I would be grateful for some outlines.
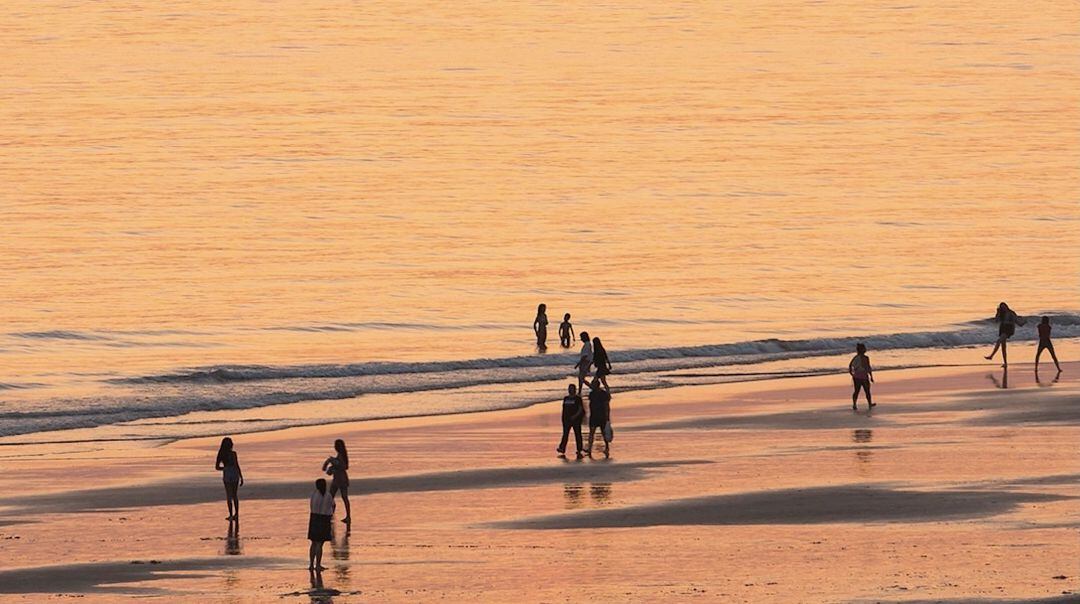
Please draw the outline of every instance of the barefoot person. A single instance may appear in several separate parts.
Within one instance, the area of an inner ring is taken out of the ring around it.
[[[578,371],[578,379],[577,392],[581,391],[590,373],[590,368],[593,363],[593,346],[588,333],[584,331],[580,333],[580,339],[584,343],[579,354],[579,359],[575,367]]]
[[[609,391],[600,387],[600,381],[597,379],[592,382],[589,397],[589,428],[588,445],[584,452],[591,456],[596,429],[599,429],[605,445],[604,454],[609,456],[610,450],[610,429],[608,425],[610,421],[610,406],[611,396]]]
[[[1038,330],[1039,340],[1035,361],[1035,370],[1037,374],[1041,354],[1046,350],[1050,353],[1052,359],[1059,373],[1062,371],[1051,340],[1051,326],[1049,316],[1043,316],[1040,323],[1037,327]]]
[[[1007,340],[1014,335],[1016,326],[1022,325],[1026,322],[1016,314],[1005,302],[1001,302],[998,308],[994,319],[999,325],[999,332],[997,340],[990,355],[984,357],[988,360],[992,360],[1000,347],[1003,361],[1002,367],[1007,366]]]
[[[610,388],[607,383],[606,377],[611,371],[612,367],[607,353],[599,337],[593,337],[593,363],[596,369],[594,384],[598,381],[602,383],[605,390],[610,392]]]
[[[582,423],[585,414],[582,400],[575,386],[571,383],[568,387],[568,395],[562,400],[562,437],[557,452],[561,455],[565,453],[570,431],[573,430],[576,444],[576,458],[582,458]]]
[[[546,315],[546,304],[539,304],[536,317],[534,320],[533,327],[537,340],[537,347],[540,349],[546,349],[546,343],[548,319]]]
[[[856,347],[857,354],[853,357],[849,363],[849,373],[852,377],[854,386],[854,390],[852,396],[852,406],[853,410],[857,410],[857,400],[860,389],[864,390],[869,409],[877,405],[872,402],[870,385],[874,380],[870,360],[866,353],[866,346],[862,343],[858,343]]]
[[[215,464],[215,469],[223,472],[223,480],[226,494],[228,511],[229,515],[226,520],[239,520],[239,509],[238,490],[244,483],[242,472],[237,455],[233,448],[232,438],[224,437],[220,445]]]
[[[327,491],[327,484],[325,479],[319,478],[315,483],[315,489],[310,498],[310,511],[308,531],[308,538],[311,542],[309,550],[309,571],[320,571],[325,569],[321,563],[324,543],[331,540],[331,522],[335,507],[333,495]]]
[[[323,465],[323,471],[332,476],[332,482],[330,488],[330,497],[335,496],[340,490],[346,513],[342,522],[347,523],[351,522],[351,508],[348,496],[349,478],[347,471],[349,467],[349,459],[345,443],[341,438],[334,441],[336,455],[328,458]]]
[[[574,332],[573,327],[570,321],[571,317],[570,313],[564,313],[564,319],[559,327],[559,331],[560,343],[563,348],[569,348],[572,344],[574,337]]]

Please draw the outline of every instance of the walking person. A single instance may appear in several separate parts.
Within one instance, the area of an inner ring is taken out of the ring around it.
[[[308,530],[308,538],[311,542],[309,550],[309,571],[319,571],[324,570],[322,563],[323,546],[325,542],[331,540],[331,522],[335,507],[333,495],[328,492],[326,480],[322,478],[315,481],[315,489],[310,498],[310,512]]]
[[[226,495],[229,516],[226,518],[230,521],[239,520],[239,510],[238,489],[245,484],[237,454],[234,449],[233,440],[229,437],[224,437],[221,442],[215,464],[215,469],[223,472],[223,479]]]
[[[1045,349],[1049,352],[1058,372],[1062,371],[1051,340],[1051,326],[1049,316],[1042,316],[1041,323],[1037,326],[1039,338],[1039,342],[1035,359],[1035,372],[1038,373],[1038,368],[1041,355]]]
[[[565,453],[570,431],[574,432],[576,447],[576,455],[578,459],[582,459],[582,424],[585,414],[582,398],[579,396],[577,388],[571,383],[568,387],[568,395],[562,400],[562,437],[557,452],[561,455]]]
[[[533,328],[537,338],[537,347],[542,350],[546,349],[546,344],[548,320],[546,313],[546,304],[541,303],[538,307],[536,318],[534,319]]]
[[[999,325],[999,333],[991,354],[984,358],[991,361],[1000,347],[1002,353],[1003,367],[1007,367],[1007,340],[1014,335],[1016,326],[1019,325],[1024,325],[1025,321],[1014,312],[1005,302],[1001,302],[998,308],[994,319]]]
[[[857,410],[857,400],[860,389],[864,390],[869,409],[877,406],[872,402],[870,385],[874,380],[870,360],[866,353],[866,346],[862,343],[858,343],[856,347],[857,354],[853,357],[849,363],[849,373],[852,377],[854,386],[852,397],[852,406],[853,410]]]
[[[332,482],[330,488],[330,497],[335,496],[340,490],[346,513],[343,523],[351,523],[351,508],[348,496],[349,478],[348,473],[349,459],[345,443],[341,438],[334,441],[336,455],[328,458],[323,465],[323,471],[332,476]]]
[[[605,390],[610,392],[610,388],[606,381],[606,377],[611,371],[612,367],[607,353],[599,337],[593,337],[593,363],[596,369],[594,384],[598,381],[602,383]]]
[[[610,422],[610,406],[611,396],[609,391],[601,388],[599,380],[592,381],[589,397],[589,428],[588,445],[584,452],[591,456],[596,429],[599,429],[605,445],[604,454],[606,458],[610,452],[611,431]]]
[[[564,313],[564,319],[559,327],[559,331],[560,343],[563,348],[569,348],[572,344],[574,337],[574,332],[573,327],[570,321],[571,317],[570,313]]]
[[[579,359],[575,367],[578,371],[578,379],[577,392],[582,391],[586,379],[590,374],[590,368],[593,363],[593,346],[588,333],[584,331],[580,333],[580,338],[583,343],[581,350],[579,354]]]

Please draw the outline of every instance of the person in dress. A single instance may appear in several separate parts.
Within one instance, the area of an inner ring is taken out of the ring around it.
[[[234,449],[233,440],[229,437],[224,437],[221,442],[215,464],[215,469],[223,472],[223,479],[226,495],[229,521],[239,520],[239,510],[238,489],[245,483],[237,454]]]
[[[537,347],[540,349],[546,349],[546,343],[548,320],[546,313],[546,304],[539,304],[536,316],[534,320],[533,327],[537,340]]]
[[[849,363],[849,373],[852,377],[854,386],[854,390],[852,396],[852,406],[853,410],[857,410],[857,402],[860,389],[864,390],[869,409],[877,406],[872,402],[870,385],[873,381],[872,367],[869,358],[866,354],[866,346],[862,343],[858,343],[856,347],[857,354],[853,357]]]
[[[594,384],[598,381],[603,384],[604,389],[610,392],[610,388],[606,380],[607,375],[610,373],[612,368],[609,357],[599,337],[594,337],[592,341],[593,343],[593,364],[596,368],[595,377],[593,383]]]
[[[1024,325],[1025,321],[1014,312],[1005,302],[1001,302],[997,310],[994,321],[998,323],[999,327],[998,337],[991,353],[984,358],[991,361],[1000,347],[1002,355],[1003,367],[1007,367],[1007,340],[1013,336],[1017,325]]]
[[[315,489],[310,498],[309,506],[310,512],[308,530],[308,538],[311,542],[309,550],[309,571],[320,571],[325,569],[322,565],[323,546],[325,542],[331,540],[331,522],[335,507],[334,498],[328,491],[326,480],[321,478],[315,481]]]
[[[349,478],[348,472],[349,464],[349,459],[345,443],[341,438],[334,441],[336,455],[328,458],[323,465],[323,471],[332,476],[332,482],[330,488],[330,496],[334,496],[340,491],[346,514],[342,522],[351,523],[351,508],[348,496]]]

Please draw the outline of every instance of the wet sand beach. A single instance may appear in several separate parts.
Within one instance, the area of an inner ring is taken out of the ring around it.
[[[612,601],[937,602],[1068,602],[1080,597],[1076,538],[1079,521],[1080,365],[1072,362],[1056,381],[1044,370],[1037,384],[1028,364],[1010,367],[1009,388],[1000,389],[1001,369],[986,366],[882,371],[874,392],[878,408],[851,412],[847,380],[835,375],[616,394],[613,405],[616,434],[610,459],[558,459],[558,402],[513,411],[354,423],[241,435],[235,438],[246,478],[238,531],[228,528],[220,478],[212,469],[217,439],[105,444],[90,452],[68,444],[1,447],[6,469],[0,506],[0,599],[20,602],[79,595],[80,601],[113,601],[154,596],[165,601],[220,602],[301,601],[567,601],[596,598]],[[336,522],[320,579],[306,573],[307,495],[334,438],[346,439],[352,459],[353,526]]]

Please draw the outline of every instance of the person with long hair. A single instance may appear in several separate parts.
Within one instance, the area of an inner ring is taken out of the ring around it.
[[[310,498],[310,512],[308,530],[308,538],[311,542],[309,550],[309,571],[320,571],[325,569],[321,563],[324,543],[331,540],[331,523],[335,505],[333,495],[328,492],[326,480],[321,478],[315,481],[315,489]]]
[[[238,490],[244,483],[242,472],[231,437],[224,437],[221,442],[215,464],[215,469],[223,472],[223,480],[226,494],[228,511],[227,521],[239,520],[239,509]]]
[[[332,481],[329,492],[332,498],[340,491],[347,515],[341,522],[351,523],[351,508],[348,496],[349,476],[348,477],[349,459],[345,443],[342,439],[336,439],[333,445],[337,455],[328,458],[323,465],[323,471],[332,476]]]
[[[593,343],[593,363],[596,368],[594,383],[598,381],[603,385],[604,389],[610,392],[610,388],[606,380],[607,375],[611,372],[612,368],[608,354],[599,337],[594,337],[592,341]]]
[[[538,305],[537,314],[534,320],[533,327],[537,340],[537,347],[542,350],[546,348],[546,343],[548,320],[546,313],[546,304],[542,303]]]
[[[984,358],[991,361],[1000,347],[1002,353],[1003,367],[1007,367],[1007,340],[1014,335],[1016,326],[1022,325],[1026,322],[1004,302],[1000,302],[994,320],[999,326],[999,330],[998,337],[991,353]]]

